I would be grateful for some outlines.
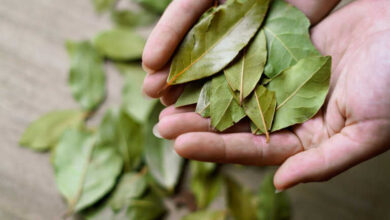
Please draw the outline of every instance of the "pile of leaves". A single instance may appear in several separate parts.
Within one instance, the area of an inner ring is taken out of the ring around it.
[[[138,220],[162,219],[167,213],[166,203],[188,190],[195,201],[195,208],[187,202],[188,210],[193,212],[183,217],[183,220],[201,219],[206,220],[218,220],[234,218],[240,220],[267,219],[287,219],[291,215],[288,201],[285,193],[275,194],[271,173],[265,178],[257,193],[252,192],[228,175],[221,172],[221,165],[192,161],[185,161],[174,152],[171,142],[155,137],[152,132],[163,106],[156,100],[145,99],[141,93],[141,87],[145,74],[141,67],[140,61],[145,39],[138,34],[137,28],[154,23],[170,0],[134,0],[140,4],[139,10],[117,9],[117,1],[109,0],[93,0],[96,10],[100,13],[109,13],[115,27],[97,34],[93,39],[79,42],[66,41],[66,49],[70,57],[69,86],[73,97],[80,107],[79,109],[55,110],[44,115],[30,124],[21,137],[20,145],[39,152],[50,152],[58,189],[68,204],[68,210],[65,216],[77,214],[86,219],[119,220],[123,219]],[[97,117],[96,112],[106,97],[106,74],[105,70],[107,65],[114,66],[124,79],[122,91],[122,103],[107,110],[97,127],[91,127],[88,122],[92,118]],[[209,208],[211,203],[218,197],[225,195],[226,208],[214,210]],[[189,176],[188,181],[179,181]]]
[[[177,107],[196,104],[196,112],[205,117],[210,117],[212,126],[219,131],[224,131],[246,117],[250,119],[252,132],[256,134],[265,134],[269,142],[269,131],[274,132],[306,121],[314,116],[322,106],[328,93],[331,69],[331,57],[322,57],[312,44],[309,33],[310,22],[303,13],[283,0],[248,0],[244,1],[230,1],[226,4],[210,9],[189,32],[178,49],[173,59],[167,85],[185,84],[184,91],[176,103]]]

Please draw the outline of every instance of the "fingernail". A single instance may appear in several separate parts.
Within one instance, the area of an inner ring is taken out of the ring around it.
[[[156,72],[156,71],[149,68],[145,65],[144,64],[143,62],[142,65],[143,70],[149,74],[152,74]]]
[[[153,135],[158,138],[162,139],[162,137],[159,132],[158,129],[158,124],[156,124],[155,126],[154,124],[153,131]]]
[[[279,194],[280,193],[284,191],[282,190],[280,190],[276,189],[275,192],[275,194]]]

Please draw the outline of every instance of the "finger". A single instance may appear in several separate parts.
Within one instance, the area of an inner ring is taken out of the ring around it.
[[[166,106],[168,106],[174,104],[180,96],[184,88],[183,85],[176,85],[178,86],[173,86],[169,87],[162,93],[162,97],[160,98],[161,102],[162,103]]]
[[[271,135],[271,140],[267,144],[265,136],[258,136],[247,133],[223,134],[218,134],[210,132],[199,132],[183,134],[176,139],[174,147],[177,153],[183,157],[195,160],[222,163],[235,163],[247,165],[279,165],[289,157],[299,152],[302,148],[298,139],[294,134],[288,131],[282,131]]]
[[[145,46],[143,57],[143,64],[147,71],[161,69],[168,61],[178,45],[184,36],[205,10],[206,10],[212,5],[213,1],[209,0],[174,0],[168,7],[152,32]]]
[[[204,118],[195,112],[186,112],[184,113],[174,114],[163,117],[159,122],[157,126],[160,136],[161,136],[167,139],[174,139],[183,134],[191,132],[206,132],[210,131],[215,133],[217,131],[211,127],[209,118]],[[236,124],[222,133],[225,133],[250,132],[250,129],[248,121],[244,120],[241,122]]]
[[[357,141],[353,139],[369,140],[373,138],[368,135],[364,134],[365,128],[356,128],[348,127],[343,129],[341,133],[335,135],[323,143],[318,147],[300,153],[288,159],[278,170],[275,175],[274,180],[275,187],[280,190],[284,190],[300,183],[303,183],[317,181],[325,181],[353,166],[369,158],[382,152],[385,148],[372,147],[376,144],[370,143],[362,144],[362,141]],[[380,135],[380,130],[376,133]]]
[[[153,98],[160,98],[163,92],[163,88],[165,87],[167,78],[168,78],[169,66],[166,66],[165,68],[153,74],[147,74],[147,75],[144,80],[143,87],[143,92],[147,95]]]
[[[188,112],[194,112],[195,108],[193,105],[189,106],[185,106],[177,108],[173,105],[170,106],[166,108],[162,111],[160,112],[159,119],[160,120],[165,117],[170,115],[183,113]]]
[[[323,19],[340,1],[341,0],[288,0],[286,1],[290,3],[302,11],[310,20],[312,24],[316,24],[317,23]]]

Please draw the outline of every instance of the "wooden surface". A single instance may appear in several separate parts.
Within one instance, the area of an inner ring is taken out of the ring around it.
[[[35,153],[18,146],[17,142],[21,133],[30,122],[46,112],[55,109],[78,108],[71,97],[66,82],[69,63],[63,45],[65,39],[84,39],[92,37],[95,32],[109,27],[107,19],[95,15],[88,0],[0,0],[0,136],[1,140],[0,151],[0,220],[53,220],[60,219],[66,207],[55,186],[52,169],[47,155]],[[299,220],[308,219],[312,220],[331,219],[370,219],[383,220],[390,219],[390,154],[389,152],[356,167],[326,183],[314,183],[299,186],[289,191],[292,198],[295,219]],[[108,104],[119,103],[120,77],[109,70],[108,79],[109,87]],[[256,188],[261,176],[257,168],[234,172],[246,183]]]

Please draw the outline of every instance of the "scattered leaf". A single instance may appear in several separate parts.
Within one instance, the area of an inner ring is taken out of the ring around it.
[[[182,220],[225,220],[226,218],[226,212],[224,211],[211,211],[205,210],[207,211],[198,211],[187,215],[182,218]]]
[[[140,36],[134,32],[128,29],[120,28],[104,31],[100,33],[95,37],[93,41],[94,45],[99,52],[106,57],[113,60],[117,60],[121,61],[128,60],[137,60],[141,59],[144,46],[145,46],[145,39]]]
[[[190,187],[196,198],[197,204],[198,209],[203,209],[207,207],[215,198],[219,193],[221,189],[222,184],[222,180],[221,176],[215,173],[216,169],[216,163],[210,163],[194,161],[190,161],[191,174]]]
[[[159,18],[155,14],[151,13],[146,10],[135,11],[127,10],[115,10],[117,11],[113,11],[111,15],[111,19],[116,26],[122,28],[130,28],[146,26],[153,24]]]
[[[168,84],[179,84],[207,77],[215,74],[222,70],[225,66],[229,64],[248,43],[255,34],[262,23],[268,8],[269,0],[252,0],[240,1],[236,0],[230,4],[225,4],[218,7],[214,12],[200,20],[186,36],[173,58],[170,73],[168,79]]]
[[[223,131],[230,127],[235,123],[239,122],[243,118],[245,117],[245,113],[243,109],[239,105],[234,98],[231,92],[225,77],[223,74],[220,75],[212,79],[210,105],[210,111],[211,125],[219,131]]]
[[[279,193],[275,194],[275,188],[273,182],[273,175],[269,174],[264,177],[264,179],[259,190],[258,196],[257,219],[260,220],[287,220],[291,218],[291,210],[289,201],[286,193],[284,192]]]
[[[316,48],[312,44],[309,33],[310,22],[304,14],[296,8],[283,0],[275,0],[271,5],[268,15],[264,23],[264,29],[266,34],[268,51],[268,61],[265,68],[265,74],[268,78],[272,78],[277,75],[285,69],[293,65],[303,58],[311,56],[320,55]]]
[[[56,182],[60,192],[66,199],[69,205],[69,214],[75,211],[79,211],[95,203],[110,191],[114,187],[116,180],[122,169],[123,161],[113,146],[101,145],[97,142],[97,138],[93,133],[79,129],[73,129],[65,131],[55,150],[54,161],[55,174]]]
[[[53,111],[46,114],[30,124],[23,134],[19,142],[23,146],[38,151],[45,151],[50,149],[55,146],[59,139],[66,129],[71,128],[78,127],[83,121],[85,117],[85,113],[75,110],[61,110],[59,111]]]
[[[152,99],[146,98],[142,93],[142,86],[144,78],[146,74],[140,65],[118,64],[116,65],[118,69],[125,77],[125,81],[122,92],[122,104],[126,111],[132,118],[136,120],[140,123],[144,123],[147,121],[150,114],[157,101]]]
[[[164,107],[159,103],[157,103],[149,118],[149,120],[146,125],[145,132],[145,150],[144,150],[146,162],[149,168],[150,172],[154,178],[160,185],[172,192],[175,186],[178,181],[182,168],[183,163],[183,159],[177,155],[173,148],[172,142],[167,140],[157,138],[153,134],[153,129],[154,125],[158,122],[159,118],[159,114]]]
[[[251,120],[261,132],[266,134],[267,138],[267,141],[269,141],[269,132],[268,132],[271,128],[274,117],[276,106],[276,102],[275,93],[266,89],[265,87],[260,85],[256,89],[253,94],[249,99],[245,100],[244,105],[245,112]]]
[[[102,12],[107,11],[113,8],[117,0],[92,0],[92,2],[96,11],[97,12],[101,13]]]
[[[310,57],[301,60],[295,65],[285,70],[277,77],[270,82],[268,86],[269,90],[274,91],[276,95],[277,105],[272,131],[276,131],[290,126],[295,124],[302,123],[313,117],[319,110],[323,104],[327,95],[329,87],[331,68],[331,57]]]
[[[267,59],[267,55],[266,40],[265,36],[264,31],[260,31],[255,37],[253,41],[244,49],[240,57],[230,66],[224,70],[225,75],[230,87],[231,87],[234,92],[240,92],[239,98],[241,104],[243,101],[255,88],[259,81],[264,70],[264,67]]]
[[[72,94],[76,101],[81,105],[82,109],[87,110],[92,110],[98,106],[103,100],[105,96],[105,79],[103,62],[103,58],[99,54],[92,46],[89,42],[85,41],[81,42],[72,42],[68,41],[66,45],[68,50],[71,61],[71,64],[69,78],[69,83]]]
[[[172,0],[134,0],[137,2],[142,4],[148,8],[157,12],[158,13],[162,13]]]

